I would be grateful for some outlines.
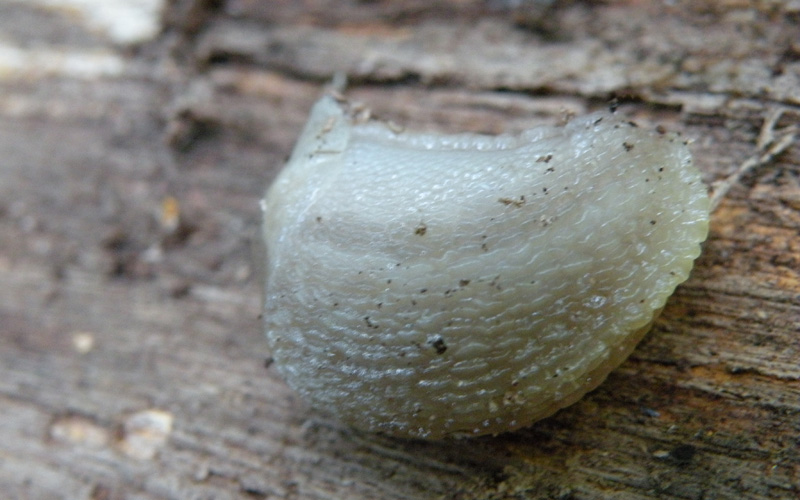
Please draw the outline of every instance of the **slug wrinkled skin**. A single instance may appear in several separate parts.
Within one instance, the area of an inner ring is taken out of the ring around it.
[[[263,201],[265,256],[265,331],[277,368],[304,400],[357,428],[404,437],[433,439],[501,433],[526,426],[572,403],[596,386],[631,353],[678,284],[686,280],[708,231],[709,207],[707,191],[684,143],[671,134],[652,134],[605,112],[571,120],[565,127],[539,127],[515,136],[413,134],[376,122],[359,123],[333,96],[323,96],[314,107],[294,151]]]

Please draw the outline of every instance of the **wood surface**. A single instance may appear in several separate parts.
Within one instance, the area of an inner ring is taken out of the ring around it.
[[[440,442],[405,441],[354,432],[304,405],[280,379],[260,329],[258,273],[251,260],[260,218],[258,200],[288,154],[314,100],[336,71],[349,76],[348,96],[369,106],[374,114],[417,130],[511,132],[609,106],[611,100],[642,126],[678,131],[690,141],[696,164],[711,185],[770,147],[768,128],[777,139],[797,125],[800,114],[800,3],[768,0],[488,1],[175,0],[165,6],[158,36],[131,46],[88,27],[72,11],[17,1],[0,2],[0,326],[0,497],[14,499],[651,499],[800,499],[800,149],[797,142],[735,183],[713,215],[710,234],[690,279],[678,289],[639,348],[603,385],[575,405],[518,433],[469,440]],[[16,63],[9,46],[27,54]]]

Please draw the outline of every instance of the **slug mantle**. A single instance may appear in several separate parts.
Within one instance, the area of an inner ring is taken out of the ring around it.
[[[266,266],[264,315],[266,334],[277,367],[288,382],[306,401],[357,428],[398,436],[431,439],[501,433],[526,426],[572,403],[601,383],[632,351],[678,284],[686,280],[708,230],[709,196],[685,144],[671,134],[651,134],[605,112],[574,119],[564,127],[538,127],[516,136],[440,135],[401,132],[377,122],[360,123],[332,96],[318,100],[289,160],[263,199]]]

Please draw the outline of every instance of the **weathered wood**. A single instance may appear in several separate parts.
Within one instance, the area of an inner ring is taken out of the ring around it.
[[[258,200],[289,150],[321,85],[339,70],[350,78],[349,96],[370,106],[375,113],[418,130],[509,132],[601,107],[617,96],[621,110],[645,126],[659,125],[685,134],[707,182],[720,180],[754,154],[763,120],[777,105],[786,108],[777,129],[797,124],[800,114],[799,9],[795,2],[752,1],[654,2],[465,2],[457,1],[371,2],[314,0],[261,2],[178,0],[166,6],[162,35],[133,49],[86,25],[73,14],[18,1],[0,5],[0,136],[0,488],[6,498],[50,499],[323,498],[593,499],[798,498],[800,489],[800,149],[796,144],[769,165],[744,176],[714,213],[710,236],[690,280],[679,288],[637,351],[602,386],[575,405],[524,431],[492,438],[438,443],[403,441],[356,433],[305,407],[265,361],[270,357],[258,323],[259,299],[250,243],[259,223]],[[92,63],[89,69],[67,64],[69,54]]]

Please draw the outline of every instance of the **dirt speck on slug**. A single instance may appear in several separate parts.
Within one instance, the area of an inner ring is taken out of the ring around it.
[[[434,349],[435,349],[437,354],[441,355],[445,353],[447,349],[447,346],[442,338],[439,337],[429,342]]]
[[[513,206],[518,208],[523,206],[525,203],[525,199],[524,195],[520,195],[519,199],[515,199],[507,197],[499,198],[497,201],[507,206],[513,205]]]

